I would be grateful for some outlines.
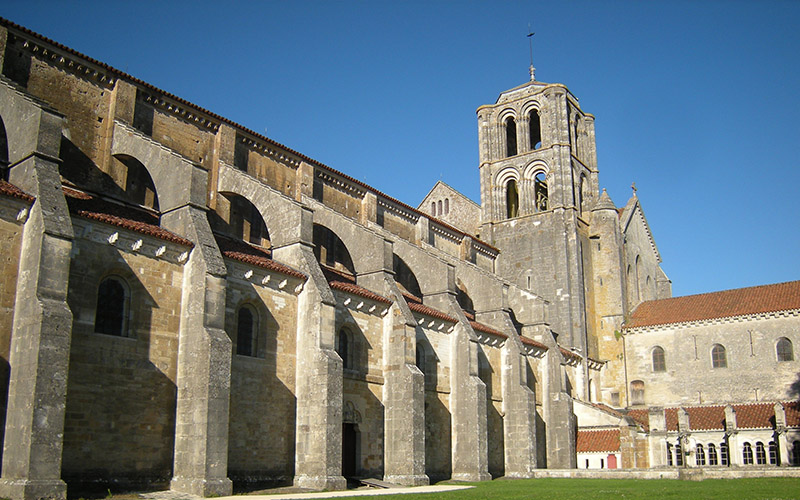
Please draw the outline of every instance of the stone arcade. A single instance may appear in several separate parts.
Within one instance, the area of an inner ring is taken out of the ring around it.
[[[478,108],[481,205],[439,182],[417,209],[229,120],[5,20],[0,20],[0,332],[3,433],[1,496],[14,499],[65,498],[67,485],[170,486],[173,490],[206,496],[230,494],[233,484],[291,481],[303,487],[345,488],[345,477],[374,477],[412,486],[446,478],[465,480],[532,477],[537,469],[575,469],[583,430],[618,433],[614,463],[621,467],[667,467],[667,447],[687,437],[693,411],[648,407],[693,404],[694,392],[669,393],[669,381],[647,369],[651,330],[694,318],[654,323],[631,314],[637,306],[675,299],[636,193],[619,211],[599,185],[593,119],[563,85],[534,81],[502,93],[495,104]],[[761,353],[775,349],[770,315],[781,317],[778,351],[782,369],[766,395],[730,393],[717,402],[705,388],[703,403],[748,403],[768,397],[777,422],[776,464],[788,465],[800,417],[788,399],[795,372],[800,302],[795,285],[781,308],[746,312],[766,322],[755,340]],[[721,410],[732,427],[704,440],[717,443],[737,429],[730,408]],[[684,330],[675,326],[675,343],[659,347],[683,349]]]

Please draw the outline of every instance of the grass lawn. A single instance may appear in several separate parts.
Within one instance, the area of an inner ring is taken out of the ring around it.
[[[448,493],[388,496],[357,497],[361,499],[373,498],[379,500],[395,499],[420,500],[439,500],[456,499],[460,500],[497,499],[537,499],[560,500],[629,499],[661,500],[666,499],[775,500],[800,499],[800,478],[711,479],[702,481],[670,480],[604,479],[567,479],[543,478],[528,480],[501,480],[488,482],[474,483],[475,489],[457,491]]]

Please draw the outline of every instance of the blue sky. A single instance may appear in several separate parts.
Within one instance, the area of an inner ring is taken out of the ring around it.
[[[39,2],[11,0],[0,6],[0,15],[264,134],[415,206],[439,178],[479,202],[476,107],[494,102],[500,92],[526,82],[529,60],[527,29],[532,24],[537,80],[567,84],[585,111],[595,115],[600,181],[619,207],[628,200],[634,180],[676,295],[800,279],[800,195],[800,29],[800,1],[543,2],[365,1],[251,2]]]

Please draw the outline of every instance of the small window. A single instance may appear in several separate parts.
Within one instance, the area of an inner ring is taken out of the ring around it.
[[[673,446],[669,443],[667,443],[667,465],[672,467],[673,463]]]
[[[712,358],[712,368],[726,368],[727,366],[726,350],[723,346],[719,344],[715,344],[712,348],[711,354]]]
[[[654,372],[662,372],[666,371],[664,348],[657,346],[653,348],[652,355],[652,364]]]
[[[675,465],[681,467],[679,466],[683,466],[684,463],[683,450],[682,446],[679,442],[675,447]]]
[[[349,333],[346,329],[341,329],[338,335],[336,351],[342,359],[343,369],[352,369],[352,364],[351,341]]]
[[[129,309],[129,290],[127,284],[122,278],[115,276],[106,277],[100,284],[98,290],[94,332],[117,336],[127,336],[127,328]]]
[[[764,444],[761,442],[756,442],[756,463],[759,465],[766,465],[766,453]]]
[[[639,380],[636,380],[631,383],[630,387],[631,391],[631,405],[637,405],[644,404],[644,399],[645,385],[643,381]]]
[[[704,448],[702,444],[697,444],[696,449],[696,465],[699,466],[704,466],[706,463],[705,452]]]
[[[236,354],[244,356],[256,357],[258,351],[257,340],[257,317],[253,309],[248,306],[242,306],[237,315],[237,335]]]
[[[440,199],[437,203],[437,213],[439,216],[443,215],[443,211],[442,202]]]
[[[436,202],[434,201],[435,202],[431,202],[431,214],[432,216],[436,216]]]
[[[721,443],[719,448],[720,460],[720,464],[723,466],[729,466],[729,451],[728,444],[725,442]]]
[[[713,443],[709,443],[708,446],[708,463],[710,466],[714,466],[718,465],[717,452],[716,447]]]
[[[444,215],[448,215],[449,213],[449,200],[447,197],[444,201]]]
[[[772,465],[776,465],[778,464],[777,455],[777,447],[775,441],[770,441],[768,445],[769,453],[769,463]]]
[[[778,362],[793,361],[794,359],[792,342],[787,338],[783,337],[778,340],[776,347],[777,355]]]
[[[752,465],[754,461],[753,458],[753,453],[752,448],[750,443],[746,442],[743,445],[743,465]]]

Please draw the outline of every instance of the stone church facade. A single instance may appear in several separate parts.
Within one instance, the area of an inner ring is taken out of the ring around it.
[[[629,350],[624,340],[635,335],[623,324],[641,302],[668,299],[672,290],[636,194],[619,210],[599,186],[593,119],[563,85],[533,81],[501,94],[495,103],[478,109],[481,198],[479,205],[441,183],[415,208],[266,137],[11,22],[0,19],[0,314],[2,469],[0,496],[15,499],[64,498],[67,487],[167,485],[174,490],[206,496],[230,494],[233,481],[245,484],[287,481],[310,488],[341,489],[348,477],[377,477],[413,486],[441,479],[474,480],[533,477],[537,469],[575,469],[583,419],[626,431],[619,460],[624,468],[662,465],[651,458],[629,461],[651,441],[627,383]],[[648,391],[647,405],[669,404]],[[794,326],[786,336],[799,343]]]

